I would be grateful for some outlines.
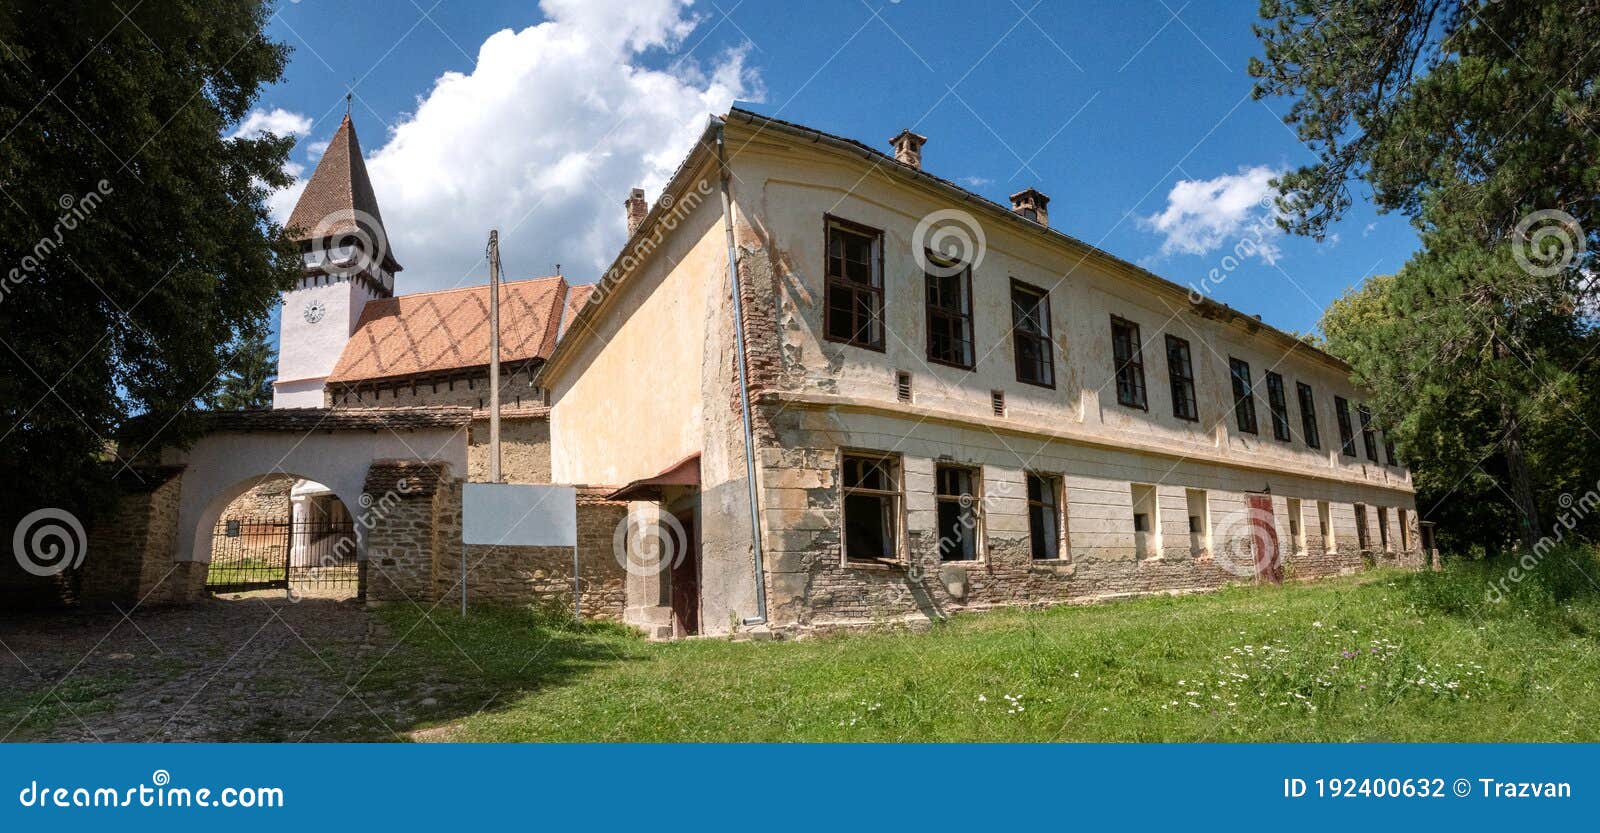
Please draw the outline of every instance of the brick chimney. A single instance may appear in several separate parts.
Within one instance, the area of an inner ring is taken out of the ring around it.
[[[649,207],[642,189],[634,188],[625,202],[627,225],[630,236],[635,232],[643,222],[648,213]]]
[[[1049,227],[1047,206],[1050,198],[1032,187],[1011,195],[1012,210],[1023,217],[1034,221],[1044,226]]]
[[[908,129],[904,129],[897,135],[889,140],[894,150],[896,161],[921,170],[922,148],[928,138],[915,133]]]

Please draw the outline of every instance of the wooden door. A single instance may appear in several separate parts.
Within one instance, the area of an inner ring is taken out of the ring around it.
[[[1256,579],[1258,583],[1268,582],[1274,584],[1281,584],[1283,575],[1278,537],[1275,526],[1271,495],[1251,493],[1246,495]]]
[[[697,635],[699,631],[700,596],[699,577],[699,552],[698,537],[692,513],[676,517],[684,532],[684,557],[674,562],[670,571],[671,599],[675,636]]]

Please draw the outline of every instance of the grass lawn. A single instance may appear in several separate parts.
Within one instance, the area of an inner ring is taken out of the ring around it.
[[[715,639],[649,644],[614,625],[574,626],[531,610],[479,609],[465,622],[442,610],[433,616],[440,628],[421,621],[415,609],[395,605],[380,613],[407,644],[369,676],[361,688],[394,690],[425,669],[463,687],[423,738],[474,741],[1600,741],[1600,591],[1581,584],[1599,573],[1591,559],[1575,578],[1564,568],[1548,583],[1524,582],[1499,604],[1485,600],[1486,582],[1504,575],[1504,566],[1467,563],[1442,574],[1383,572],[1307,585],[1232,589],[1208,595],[957,616],[927,632],[845,635],[783,643],[734,643]]]

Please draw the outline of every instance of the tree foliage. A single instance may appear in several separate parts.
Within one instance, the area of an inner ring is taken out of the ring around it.
[[[214,407],[227,410],[270,408],[273,400],[273,382],[276,372],[276,354],[265,333],[258,331],[239,335],[230,351],[230,356],[213,401]]]
[[[1393,276],[1372,281],[1330,307],[1322,323],[1331,350],[1350,361],[1416,472],[1420,506],[1437,508],[1449,525],[1493,544],[1512,532],[1529,546],[1548,531],[1542,522],[1564,507],[1561,494],[1596,488],[1600,397],[1595,394],[1597,286],[1588,255],[1600,241],[1600,140],[1596,81],[1600,74],[1600,3],[1431,0],[1263,0],[1258,31],[1266,54],[1250,64],[1258,95],[1293,98],[1286,118],[1319,159],[1281,178],[1283,223],[1291,231],[1320,238],[1351,203],[1353,181],[1363,180],[1380,210],[1406,213],[1419,230],[1424,247]]]
[[[288,49],[263,33],[271,8],[262,0],[169,0],[142,3],[84,2],[0,2],[0,269],[6,270],[0,283],[0,479],[7,483],[0,522],[44,505],[86,513],[106,476],[102,458],[128,416],[146,412],[152,436],[133,438],[134,444],[181,442],[193,434],[192,406],[211,392],[228,356],[232,334],[256,328],[298,271],[294,254],[270,219],[265,201],[269,189],[289,184],[282,169],[293,140],[273,137],[231,137],[263,87],[281,78]]]

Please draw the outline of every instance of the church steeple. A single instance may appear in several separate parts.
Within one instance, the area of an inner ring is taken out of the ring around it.
[[[283,293],[283,307],[279,330],[278,376],[274,384],[274,407],[324,407],[325,381],[355,330],[368,301],[394,295],[394,274],[402,269],[394,257],[349,114],[345,115],[285,226],[301,247],[304,269],[299,285]]]
[[[302,244],[308,274],[354,277],[358,274],[374,282],[384,295],[393,292],[393,274],[403,269],[394,257],[351,118],[348,112],[343,118],[286,224],[293,238]]]

